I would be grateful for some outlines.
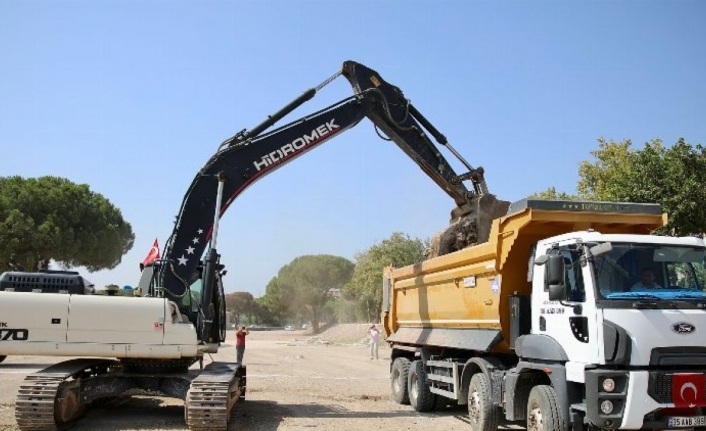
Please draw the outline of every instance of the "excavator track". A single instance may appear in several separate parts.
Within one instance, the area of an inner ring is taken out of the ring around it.
[[[185,419],[190,431],[226,431],[233,406],[245,393],[245,370],[236,363],[210,363],[192,382],[185,401]]]
[[[114,361],[98,359],[76,359],[57,364],[27,376],[21,384],[16,398],[15,417],[18,427],[23,431],[53,431],[61,428],[80,416],[84,407],[80,403],[74,382],[69,379],[76,379],[81,374],[90,370],[105,369],[111,365],[120,365]]]

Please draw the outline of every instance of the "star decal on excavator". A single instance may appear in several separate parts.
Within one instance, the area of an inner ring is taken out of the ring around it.
[[[182,255],[182,257],[177,258],[179,267],[180,266],[186,266],[189,259],[188,255],[193,255],[195,250],[194,246],[190,246],[186,248],[185,252],[186,253]],[[192,243],[194,244],[198,244],[199,242],[199,237],[197,236],[192,239]],[[199,235],[203,234],[203,229],[199,229],[198,228],[197,233]]]

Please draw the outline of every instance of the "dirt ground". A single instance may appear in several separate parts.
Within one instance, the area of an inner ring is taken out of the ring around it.
[[[366,342],[366,325],[338,325],[315,337],[303,331],[251,332],[247,340],[244,362],[247,366],[247,398],[235,406],[228,430],[268,431],[316,429],[338,431],[361,430],[423,430],[427,431],[470,430],[465,407],[450,408],[446,411],[420,414],[414,411],[409,405],[397,405],[390,397],[389,367],[390,349],[381,342],[379,360],[371,360]],[[183,405],[181,399],[134,397],[121,405],[96,408],[90,411],[72,427],[72,431],[187,430],[183,417]],[[61,360],[53,357],[27,357],[17,356],[7,358],[0,366],[0,431],[17,431],[14,416],[14,398],[21,380],[29,374]],[[233,361],[235,357],[234,333],[228,332],[229,344],[223,345],[213,360]]]

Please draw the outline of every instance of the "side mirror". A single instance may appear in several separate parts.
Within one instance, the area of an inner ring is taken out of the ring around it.
[[[606,242],[594,246],[589,249],[591,255],[594,256],[599,256],[609,252],[612,251],[612,245],[610,242]]]
[[[549,294],[549,299],[552,301],[563,301],[566,297],[566,287],[564,278],[565,276],[565,265],[563,257],[560,255],[551,255],[547,257],[545,277],[545,283],[548,288]]]

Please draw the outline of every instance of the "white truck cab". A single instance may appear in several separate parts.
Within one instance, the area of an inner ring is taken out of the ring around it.
[[[706,404],[706,245],[702,239],[690,237],[681,238],[639,235],[601,234],[592,230],[556,236],[537,243],[535,264],[530,266],[533,275],[531,336],[547,337],[545,343],[552,355],[564,356],[567,382],[577,383],[585,392],[583,405],[574,406],[576,410],[585,409],[585,414],[591,423],[608,428],[632,429],[689,427],[706,425],[703,409]]]

